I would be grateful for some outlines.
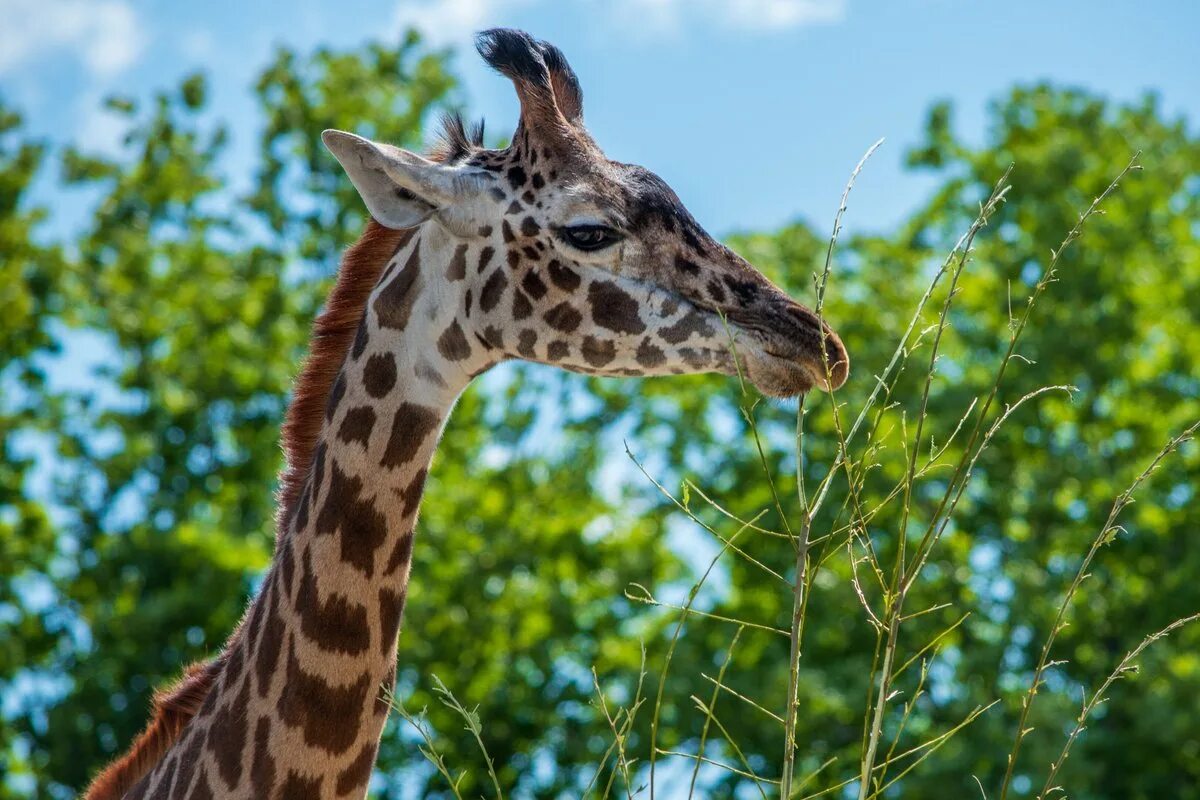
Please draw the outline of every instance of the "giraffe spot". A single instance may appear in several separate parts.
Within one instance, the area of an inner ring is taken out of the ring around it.
[[[470,318],[473,297],[471,289],[468,289],[465,294],[464,309],[464,314],[465,318]]]
[[[482,274],[495,254],[495,249],[490,246],[486,246],[481,249],[477,270],[477,274]]]
[[[471,347],[458,321],[454,320],[438,339],[437,346],[439,353],[449,361],[460,361],[470,356],[471,352]]]
[[[397,274],[378,294],[373,306],[380,325],[391,329],[402,330],[406,327],[418,294],[419,264],[419,242],[413,245],[412,252],[406,264]]]
[[[481,340],[489,347],[504,350],[504,341],[503,332],[495,326],[489,325],[485,327]]]
[[[258,601],[264,605],[264,617],[261,637],[257,641],[255,656],[255,669],[259,696],[264,698],[270,693],[271,679],[276,672],[284,635],[284,626],[270,593],[265,590]],[[212,692],[209,697],[216,696]]]
[[[703,351],[692,348],[685,348],[679,349],[679,355],[690,368],[697,370],[702,369],[708,365],[708,358]]]
[[[421,358],[414,367],[414,374],[419,378],[445,389],[447,385],[439,372],[430,364]]]
[[[464,279],[466,275],[466,254],[468,246],[465,244],[460,244],[456,249],[450,261],[446,275],[447,279],[453,282],[459,281]]]
[[[504,200],[507,196],[505,192],[501,188],[497,187],[493,187],[489,193],[493,199],[499,202]]]
[[[363,379],[366,390],[371,397],[381,398],[388,394],[394,387],[397,376],[397,369],[394,356],[390,353],[377,353],[369,357],[363,372]]]
[[[202,756],[202,749],[205,737],[199,728],[187,730],[176,746],[179,754],[179,768],[174,787],[168,792],[168,796],[181,796],[191,785]]]
[[[756,299],[759,293],[759,287],[755,282],[748,280],[743,280],[735,278],[731,276],[724,276],[724,282],[740,303],[747,304]]]
[[[353,745],[358,735],[361,717],[371,685],[371,674],[365,670],[353,683],[342,686],[331,686],[321,676],[305,672],[296,655],[294,638],[289,640],[285,678],[277,707],[280,719],[291,728],[302,728],[305,744],[336,754],[343,753]],[[306,798],[319,795],[314,789]]]
[[[533,309],[531,302],[525,294],[517,288],[514,292],[512,312],[515,320],[522,320],[532,315]]]
[[[558,361],[569,357],[570,349],[568,343],[561,340],[555,340],[549,344],[547,356],[550,361]]]
[[[477,232],[478,236],[486,238],[492,235],[493,229],[491,225],[484,225],[479,227]]]
[[[676,254],[674,261],[675,268],[683,273],[694,275],[700,272],[699,266],[694,262],[686,258],[681,254]]]
[[[302,531],[308,526],[311,497],[314,490],[311,476],[306,482],[302,493],[297,503],[293,526],[294,530]]]
[[[174,789],[179,763],[179,752],[172,752],[167,755],[162,763],[161,774],[158,778],[158,786],[154,794],[155,797],[169,798]]]
[[[280,575],[283,580],[283,591],[286,597],[290,598],[294,585],[293,581],[295,570],[293,540],[289,537],[280,548],[278,560],[280,571]],[[256,637],[252,634],[250,639],[254,640]]]
[[[536,300],[540,299],[547,293],[547,287],[536,271],[530,270],[525,276],[521,283],[522,288],[532,297]]]
[[[668,317],[674,314],[678,309],[678,302],[670,296],[663,299],[661,306],[661,313],[663,317]]]
[[[489,313],[497,306],[504,291],[507,286],[508,280],[504,272],[496,270],[487,281],[482,289],[479,302],[480,308],[484,313]]]
[[[317,447],[316,452],[315,463],[313,472],[314,476],[314,489],[312,499],[315,507],[317,496],[324,484],[327,449],[327,443],[323,441]]]
[[[506,261],[510,269],[515,270],[520,266],[521,260],[521,252],[515,249],[509,249],[506,254]]]
[[[642,341],[636,352],[635,357],[639,364],[648,368],[652,368],[660,366],[666,361],[666,357],[662,349],[656,346],[647,338]]]
[[[526,174],[523,168],[519,166],[514,166],[507,171],[507,178],[511,187],[515,190],[524,185],[527,179]]]
[[[321,600],[317,584],[317,578],[312,566],[310,550],[306,549],[304,553],[300,585],[294,608],[300,619],[301,632],[324,651],[355,655],[365,652],[369,648],[370,632],[367,610],[362,604],[352,602],[343,595],[331,593],[325,601]]]
[[[543,318],[553,328],[565,333],[573,332],[582,321],[582,315],[568,303],[564,301],[548,311]]]
[[[552,282],[559,288],[568,292],[573,292],[578,288],[581,282],[580,276],[570,268],[563,265],[557,260],[550,260],[548,267],[549,275]]]
[[[424,406],[403,402],[396,412],[390,437],[381,465],[392,468],[400,466],[412,460],[416,455],[423,442],[435,431],[441,420],[439,415],[434,410]]]
[[[391,704],[390,695],[394,691],[397,669],[397,665],[395,659],[393,659],[383,680],[378,687],[376,694],[374,712],[376,716],[387,716],[391,709]]]
[[[523,201],[527,204],[533,204],[536,198],[532,191],[526,190],[521,197]]]
[[[706,285],[707,291],[711,299],[719,303],[724,303],[726,299],[725,291],[717,280],[711,278]]]
[[[683,225],[681,233],[685,242],[692,251],[699,254],[703,254],[704,248],[694,225]]]
[[[521,204],[517,199],[513,199],[505,212],[506,215],[513,216],[520,214],[522,212],[523,208]]]
[[[330,486],[325,501],[317,518],[316,535],[334,535],[340,533],[338,538],[341,560],[356,567],[368,577],[372,577],[374,570],[374,553],[386,539],[387,531],[386,519],[375,507],[371,500],[362,496],[363,484],[361,478],[346,476],[334,461],[331,470]]]
[[[326,409],[326,418],[331,423],[340,403],[346,392],[347,388],[344,371],[339,373],[331,390]]]
[[[368,326],[366,316],[364,315],[357,329],[351,352],[352,359],[356,361],[359,359],[365,350],[369,341]]]
[[[356,793],[360,795],[365,793],[375,760],[377,748],[377,742],[370,742],[365,744],[357,757],[345,769],[338,773],[335,788],[338,796],[344,796]]]
[[[598,339],[588,335],[583,341],[581,352],[584,359],[587,363],[595,367],[601,367],[609,363],[614,359],[616,354],[614,342]]]
[[[535,173],[531,180],[532,185],[535,190],[541,190],[545,185],[545,180],[541,174],[542,173]]]
[[[414,539],[414,532],[410,529],[400,535],[390,556],[384,572],[385,576],[392,576],[398,569],[405,568],[410,564]]]
[[[646,326],[640,317],[638,303],[633,297],[611,281],[596,281],[589,287],[588,298],[592,308],[592,315],[597,325],[616,332],[635,334],[643,332]]]
[[[188,797],[188,800],[213,800],[214,796],[206,775],[201,771]]]
[[[229,648],[225,665],[222,671],[221,684],[222,690],[231,689],[236,682],[242,677],[245,657],[245,650],[243,644],[239,642],[234,646]]]
[[[537,236],[540,231],[540,226],[532,216],[526,216],[521,223],[521,232],[523,236],[530,238]]]
[[[254,752],[252,757],[250,774],[251,786],[254,796],[264,798],[268,797],[275,784],[276,765],[270,750],[270,719],[264,716],[258,718],[255,728],[254,741]]]
[[[660,337],[669,344],[679,344],[686,340],[694,333],[704,337],[714,336],[715,332],[706,315],[695,309],[691,309],[681,318],[673,324],[659,331]]]
[[[379,609],[379,617],[381,621],[381,653],[386,656],[388,652],[395,649],[397,637],[405,603],[405,596],[403,592],[394,592],[387,588],[381,588],[378,595]]]
[[[521,251],[528,260],[537,261],[541,258],[540,252],[536,247],[530,246],[524,246]]]
[[[538,339],[536,331],[526,329],[521,331],[518,337],[517,351],[523,357],[527,359],[532,359],[536,356],[534,348]]]
[[[516,238],[510,225],[507,220],[502,220],[501,229],[503,241],[507,244],[511,244]]]
[[[368,406],[359,406],[349,410],[344,417],[338,432],[338,438],[348,444],[356,442],[367,448],[375,422],[375,410]]]
[[[319,776],[311,778],[301,775],[293,771],[289,771],[288,775],[281,787],[277,800],[308,800],[319,797],[323,778]]]
[[[240,691],[214,720],[208,729],[207,746],[214,756],[219,776],[230,790],[235,789],[240,781],[243,769],[242,758],[245,748],[248,731],[248,724],[245,712],[249,704],[249,680],[244,680]]]
[[[415,512],[422,496],[428,473],[426,467],[418,470],[406,488],[402,490],[397,489],[393,490],[402,503],[401,516],[407,516],[411,513]]]

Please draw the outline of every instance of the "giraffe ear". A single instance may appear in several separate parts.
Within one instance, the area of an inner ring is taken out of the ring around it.
[[[473,198],[483,189],[487,179],[477,171],[466,171],[462,168],[442,165],[405,150],[387,144],[377,143],[347,132],[326,129],[321,136],[324,144],[341,164],[373,217],[387,227],[401,229],[420,224],[437,212]]]

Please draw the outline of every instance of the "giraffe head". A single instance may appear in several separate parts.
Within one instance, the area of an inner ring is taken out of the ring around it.
[[[473,374],[505,358],[522,358],[591,374],[633,376],[714,371],[733,375],[740,369],[764,393],[785,398],[815,387],[836,389],[848,376],[848,357],[840,339],[813,311],[794,301],[747,262],[705,232],[663,180],[645,168],[607,159],[582,125],[582,93],[576,76],[559,49],[519,31],[496,29],[479,35],[478,50],[489,64],[514,82],[522,113],[510,147],[501,151],[483,148],[481,129],[469,136],[458,119],[449,120],[442,146],[432,159],[344,132],[326,131],[323,141],[345,168],[373,217],[388,228],[417,228],[445,254],[439,265],[421,257],[423,290],[456,309],[437,345],[443,360],[458,361]]]

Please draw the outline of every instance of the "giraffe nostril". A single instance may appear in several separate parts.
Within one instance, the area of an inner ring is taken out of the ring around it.
[[[826,325],[825,329],[824,343],[825,355],[828,362],[829,376],[831,380],[831,389],[840,388],[845,382],[849,373],[849,364],[848,355],[844,346],[840,339],[834,331]]]

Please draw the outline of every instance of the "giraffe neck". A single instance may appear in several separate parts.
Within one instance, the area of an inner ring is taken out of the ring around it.
[[[460,330],[455,319],[456,306],[438,284],[447,260],[445,234],[426,225],[395,253],[367,304],[359,332],[332,388],[308,480],[287,521],[261,589],[223,654],[221,673],[201,709],[166,756],[131,796],[268,797],[281,790],[284,796],[335,797],[364,796],[389,708],[380,695],[395,684],[397,638],[407,590],[415,523],[428,469],[442,428],[463,388],[487,365],[486,356],[453,360]]]

